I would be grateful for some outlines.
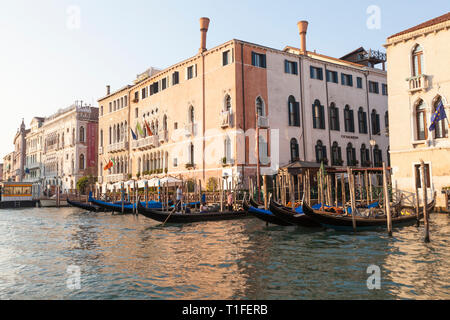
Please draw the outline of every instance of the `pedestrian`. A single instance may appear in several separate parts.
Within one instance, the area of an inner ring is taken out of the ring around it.
[[[176,205],[177,211],[181,211],[181,206],[182,196],[183,198],[182,190],[180,186],[178,186],[176,192]]]
[[[228,192],[227,197],[227,203],[228,209],[229,211],[233,211],[233,197],[232,192]]]

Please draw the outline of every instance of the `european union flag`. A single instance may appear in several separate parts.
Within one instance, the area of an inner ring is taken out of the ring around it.
[[[442,100],[436,110],[435,114],[432,117],[431,121],[431,125],[429,129],[430,131],[434,131],[436,128],[436,126],[440,120],[447,118],[445,111],[445,110]]]
[[[134,140],[137,140],[137,136],[136,135],[131,128],[130,128],[132,136]]]

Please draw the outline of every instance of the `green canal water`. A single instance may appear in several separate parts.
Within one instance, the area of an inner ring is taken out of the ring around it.
[[[384,231],[361,232],[356,235],[328,230],[311,231],[292,227],[268,227],[257,219],[165,226],[143,217],[87,213],[75,208],[40,208],[42,209],[0,210],[0,299],[277,299],[450,299],[450,218],[446,215],[431,215],[431,244],[423,244],[423,226],[394,229],[394,236],[390,239]],[[381,269],[379,290],[369,290],[367,267],[375,265]],[[79,272],[79,282],[74,282],[74,265]]]

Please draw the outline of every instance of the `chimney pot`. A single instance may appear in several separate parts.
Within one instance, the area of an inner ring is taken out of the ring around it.
[[[308,22],[306,21],[299,21],[297,24],[300,36],[301,43],[300,48],[300,53],[305,54],[307,53],[306,42],[306,37],[308,26]]]
[[[106,87],[107,91],[107,95],[110,95],[110,85],[107,85]]]
[[[207,50],[206,45],[206,38],[209,27],[210,19],[206,17],[202,17],[201,19],[200,17],[200,23],[201,41],[201,45],[199,51],[201,53]]]

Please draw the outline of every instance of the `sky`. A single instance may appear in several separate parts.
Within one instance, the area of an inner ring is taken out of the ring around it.
[[[298,47],[300,42],[297,26],[298,21],[306,19],[309,23],[307,38],[307,49],[338,58],[361,46],[384,51],[383,45],[389,36],[450,11],[450,0],[419,1],[415,0],[369,0],[327,1],[281,0],[273,1],[239,0],[213,1],[191,0],[187,1],[131,0],[0,0],[0,97],[1,101],[0,134],[0,163],[8,152],[14,151],[13,138],[23,118],[28,129],[33,116],[46,117],[80,100],[98,107],[97,99],[105,95],[107,85],[111,85],[112,91],[131,83],[137,75],[150,67],[165,68],[196,54],[200,44],[199,17],[209,17],[211,21],[207,38],[207,47],[211,48],[232,39],[238,39],[280,49],[288,45]]]

